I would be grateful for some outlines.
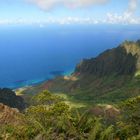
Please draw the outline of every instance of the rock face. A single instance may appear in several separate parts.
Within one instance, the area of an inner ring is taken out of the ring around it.
[[[104,106],[97,106],[91,109],[90,112],[96,116],[101,116],[106,118],[110,120],[113,120],[117,118],[120,114],[120,110],[119,110],[111,105],[108,105]]]
[[[0,103],[4,103],[3,104],[13,108],[18,108],[19,110],[23,110],[25,107],[25,103],[22,97],[18,96],[16,96],[16,95],[12,90],[5,88],[4,89],[0,89]]]
[[[5,124],[12,124],[16,125],[21,123],[22,121],[20,117],[20,113],[19,113],[18,109],[11,108],[5,105],[0,103],[0,125]]]
[[[130,42],[126,41],[119,46],[119,47],[108,50],[99,55],[98,57],[90,59],[83,60],[76,68],[75,71],[76,75],[77,73],[84,74],[93,74],[97,76],[103,76],[112,74],[119,75],[128,75],[133,74],[138,70],[140,70],[140,42],[139,40],[136,42]]]

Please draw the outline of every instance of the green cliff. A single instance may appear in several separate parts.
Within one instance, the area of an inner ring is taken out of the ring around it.
[[[49,86],[48,89],[54,92],[62,92],[66,93],[71,96],[71,97],[79,100],[83,100],[89,102],[109,102],[107,101],[113,102],[117,102],[121,100],[125,100],[125,99],[139,95],[140,91],[139,85],[140,81],[139,77],[140,71],[140,40],[139,40],[135,42],[130,41],[126,41],[117,47],[106,51],[102,53],[98,56],[94,58],[89,59],[85,59],[78,64],[75,69],[71,76],[69,76],[59,77],[53,80]],[[41,86],[43,86],[48,83],[48,82],[43,85]]]

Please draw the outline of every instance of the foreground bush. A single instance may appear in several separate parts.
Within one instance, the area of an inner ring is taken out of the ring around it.
[[[34,102],[33,106],[28,107],[24,114],[24,119],[25,123],[21,125],[16,126],[12,125],[4,125],[0,127],[0,139],[3,140],[60,140],[140,140],[140,121],[139,117],[140,109],[139,107],[140,103],[140,97],[136,98],[124,102],[120,105],[122,110],[122,114],[118,122],[111,124],[107,123],[104,118],[95,117],[89,113],[89,111],[82,112],[82,113],[77,110],[73,110],[58,97],[53,95],[46,91],[33,97]],[[49,103],[49,99],[51,100]]]

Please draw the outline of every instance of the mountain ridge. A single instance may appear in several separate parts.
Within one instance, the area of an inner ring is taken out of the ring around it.
[[[121,44],[116,48],[111,49],[105,51],[96,57],[94,58],[89,59],[85,59],[79,63],[76,67],[74,72],[69,76],[60,76],[36,86],[25,89],[23,93],[28,94],[32,93],[34,94],[46,89],[51,91],[52,92],[60,93],[64,93],[70,96],[70,98],[75,99],[79,101],[82,100],[84,101],[93,103],[94,102],[108,102],[108,101],[112,103],[117,102],[133,97],[138,96],[140,92],[140,86],[139,88],[140,80],[139,76],[140,74],[140,40],[139,40],[135,42],[131,41],[126,41]]]
[[[116,48],[110,49],[105,51],[98,56],[94,58],[88,59],[83,60],[80,64],[77,65],[74,73],[89,73],[94,74],[100,76],[108,75],[113,74],[113,73],[118,75],[133,74],[137,71],[140,70],[140,43],[139,39],[137,42],[127,41],[126,41],[120,45]]]

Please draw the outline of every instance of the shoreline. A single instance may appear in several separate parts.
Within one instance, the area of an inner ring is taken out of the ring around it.
[[[10,88],[14,91],[17,91],[21,89],[22,90],[23,89],[30,88],[31,87],[40,85],[49,81],[50,80],[52,80],[59,76],[70,76],[73,72],[73,70],[65,72],[63,75],[52,76],[54,77],[50,78],[42,78],[34,80],[25,81],[25,85],[24,83],[20,83],[24,85],[22,86],[23,85],[20,86],[15,87],[17,86],[14,87],[12,87]],[[9,88],[8,86],[7,88]]]

